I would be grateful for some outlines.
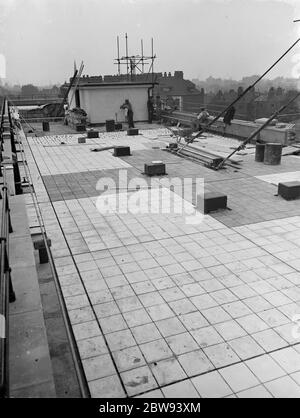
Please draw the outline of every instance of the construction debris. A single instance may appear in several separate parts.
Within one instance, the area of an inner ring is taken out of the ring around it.
[[[116,147],[114,146],[106,146],[108,147],[96,148],[91,148],[90,151],[95,152],[107,151],[108,150],[113,149]]]

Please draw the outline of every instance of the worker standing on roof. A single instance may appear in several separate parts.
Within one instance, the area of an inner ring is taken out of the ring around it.
[[[157,95],[156,98],[155,109],[156,107],[156,118],[159,123],[161,122],[161,115],[162,107],[162,103],[161,99],[159,95]]]
[[[197,119],[199,123],[199,128],[198,126],[199,132],[202,128],[202,124],[204,124],[208,122],[210,116],[207,110],[203,107],[200,112],[197,116]]]
[[[231,125],[231,123],[234,118],[235,112],[235,107],[233,106],[231,106],[228,110],[224,116],[223,120],[224,124],[224,130],[223,135],[225,135],[226,129],[226,127]]]
[[[20,117],[17,107],[13,107],[13,111],[12,114],[14,121],[15,125],[19,128],[17,129],[21,129]]]
[[[69,108],[67,103],[65,103],[64,106],[64,125],[68,125],[68,118],[69,112]]]
[[[129,128],[134,128],[133,115],[132,105],[131,104],[127,98],[124,103],[120,106],[120,109],[127,109],[127,114],[128,124]]]
[[[154,109],[153,97],[149,95],[147,103],[148,115],[148,123],[151,124],[152,124]]]

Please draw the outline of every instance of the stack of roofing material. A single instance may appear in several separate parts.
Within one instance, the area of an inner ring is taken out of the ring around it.
[[[227,156],[229,154],[225,152],[225,149],[224,152],[223,152],[219,150],[209,149],[197,146],[198,145],[189,145],[188,147],[193,150],[195,150],[201,153],[223,158]],[[230,162],[238,164],[242,162],[243,160],[239,157],[235,156],[230,159]]]
[[[223,162],[224,155],[225,154],[221,155],[210,150],[205,149],[189,145],[182,150],[181,155],[192,159],[195,161],[202,163],[211,167],[216,167],[222,160]],[[233,166],[237,168],[238,165],[242,160],[238,158],[234,158],[229,160],[229,164],[227,165],[235,165]]]

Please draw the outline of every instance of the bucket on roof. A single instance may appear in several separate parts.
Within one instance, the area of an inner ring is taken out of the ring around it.
[[[258,141],[257,140],[256,144],[255,161],[258,162],[263,162],[264,160],[265,148],[265,144]]]
[[[266,143],[265,147],[264,158],[264,164],[269,165],[279,165],[281,162],[282,149],[282,145],[277,143]]]
[[[115,131],[115,122],[112,118],[111,120],[106,120],[106,132],[111,132]]]
[[[43,121],[42,123],[43,131],[46,132],[50,131],[50,128],[49,121]]]

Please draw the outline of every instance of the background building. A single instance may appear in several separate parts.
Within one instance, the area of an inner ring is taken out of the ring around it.
[[[154,95],[159,95],[164,103],[168,106],[172,108],[175,106],[179,110],[190,112],[199,112],[204,103],[204,89],[198,90],[192,81],[184,79],[184,75],[182,71],[175,71],[173,76],[170,72],[167,75],[166,71],[164,74],[160,73],[156,74],[157,85],[154,90]]]

